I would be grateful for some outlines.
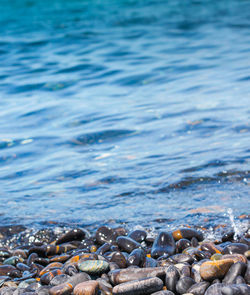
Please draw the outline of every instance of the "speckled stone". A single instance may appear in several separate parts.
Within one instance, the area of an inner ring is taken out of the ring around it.
[[[108,273],[110,280],[113,285],[115,285],[135,280],[137,280],[150,277],[160,277],[164,279],[165,275],[165,268],[163,267],[157,267],[153,268],[136,268],[118,269],[111,271]]]
[[[109,266],[108,262],[101,260],[87,260],[83,261],[79,261],[78,263],[78,267],[82,272],[86,272],[86,273],[94,275],[97,274],[103,273],[109,270]]]
[[[118,285],[113,288],[113,295],[145,295],[150,294],[154,292],[159,291],[163,288],[163,284],[162,280],[156,277],[154,278],[146,278],[138,280],[136,280],[124,283]]]

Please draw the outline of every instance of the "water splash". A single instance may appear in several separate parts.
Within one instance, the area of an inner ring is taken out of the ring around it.
[[[227,213],[229,217],[229,220],[234,231],[234,240],[235,240],[239,239],[243,232],[244,232],[243,229],[244,226],[239,221],[235,221],[235,219],[232,208],[228,208]]]

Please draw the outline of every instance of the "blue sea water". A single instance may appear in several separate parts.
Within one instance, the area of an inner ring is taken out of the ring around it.
[[[130,225],[154,226],[184,224],[215,224],[228,221],[228,209],[232,209],[235,216],[249,213],[250,125],[250,0],[197,1],[167,0],[13,0],[0,0],[0,225],[21,224],[28,226],[39,226],[51,223],[93,226],[126,222]]]

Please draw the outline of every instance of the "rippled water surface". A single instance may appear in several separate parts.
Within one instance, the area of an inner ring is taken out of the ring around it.
[[[249,213],[250,101],[250,1],[187,1],[127,0],[114,1],[80,0],[0,0],[0,221],[2,225],[12,224],[37,225],[50,221],[69,224],[96,225],[115,222],[144,225],[189,223],[205,223],[214,224],[228,219],[227,209],[232,208],[235,216]]]

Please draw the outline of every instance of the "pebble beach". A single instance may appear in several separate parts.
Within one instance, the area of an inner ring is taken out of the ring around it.
[[[141,229],[128,230],[125,226],[114,227],[102,226],[92,233],[85,229],[77,228],[62,231],[60,234],[54,230],[44,229],[31,234],[17,227],[13,229],[13,237],[2,235],[0,253],[0,295],[7,295],[13,294],[40,295],[132,295],[177,295],[181,294],[190,295],[245,295],[250,294],[250,237],[248,229],[238,235],[225,226],[217,226],[214,230],[222,229],[219,239],[212,240],[204,228],[181,227],[171,231],[152,232]]]

